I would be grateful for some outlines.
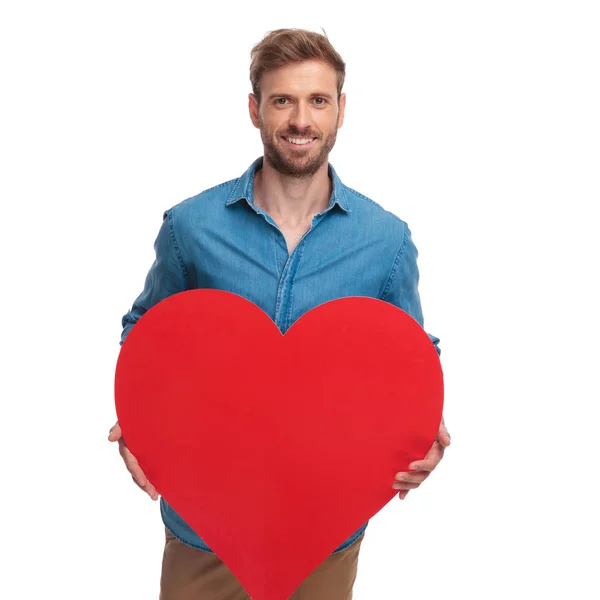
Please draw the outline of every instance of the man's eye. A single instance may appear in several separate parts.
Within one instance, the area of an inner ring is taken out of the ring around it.
[[[325,100],[326,99],[318,97],[320,98],[315,98],[315,100],[317,103],[317,104],[321,105],[325,103]]]
[[[286,102],[286,98],[279,98],[275,101],[277,102],[275,103],[282,104]]]

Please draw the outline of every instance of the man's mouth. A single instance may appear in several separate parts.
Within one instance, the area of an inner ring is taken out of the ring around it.
[[[313,142],[318,138],[314,137],[294,137],[282,136],[282,138],[288,143],[292,145],[300,147],[301,146],[311,146]]]

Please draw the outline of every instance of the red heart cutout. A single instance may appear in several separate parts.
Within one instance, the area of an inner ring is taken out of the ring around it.
[[[157,490],[225,563],[254,600],[286,600],[300,584],[333,550],[397,495],[392,486],[397,471],[407,471],[410,461],[423,459],[436,438],[442,414],[443,378],[439,358],[428,336],[411,316],[387,302],[365,297],[342,298],[318,306],[300,317],[283,336],[268,315],[250,301],[226,291],[198,289],[172,295],[148,310],[130,332],[120,351],[115,380],[116,408],[124,439]]]

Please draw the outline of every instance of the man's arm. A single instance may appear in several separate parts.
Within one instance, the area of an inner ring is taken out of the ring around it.
[[[405,223],[404,236],[381,299],[397,306],[409,314],[423,327],[424,322],[418,289],[419,275],[417,263],[418,251],[412,240],[410,229]],[[450,443],[450,437],[442,417],[437,438],[429,452],[423,460],[414,462],[409,465],[410,472],[398,473],[393,488],[399,490],[399,498],[404,499],[410,490],[418,487],[429,475],[441,460],[445,449]],[[435,336],[428,334],[439,356],[441,351],[438,345],[440,340]]]
[[[163,221],[154,244],[156,257],[146,277],[144,288],[142,292],[135,301],[130,311],[125,314],[122,319],[123,330],[120,343],[122,345],[133,326],[145,312],[162,300],[171,295],[188,289],[189,277],[177,243],[175,237],[173,221],[173,209],[170,209],[163,214]]]
[[[122,345],[132,328],[145,312],[162,300],[171,295],[188,289],[189,277],[175,239],[172,208],[164,213],[163,221],[154,245],[156,257],[146,277],[144,288],[142,292],[135,301],[130,311],[123,316],[122,320],[123,330],[120,343]],[[128,449],[118,422],[110,429],[108,440],[119,444],[119,451],[124,462],[135,483],[154,500],[158,500],[158,494],[154,486],[148,480],[135,457]]]
[[[385,286],[381,299],[395,305],[409,314],[423,327],[424,322],[418,286],[419,280],[419,272],[417,264],[418,251],[412,239],[410,230],[405,223],[404,236],[393,266]],[[440,340],[436,336],[428,334],[439,356],[442,352],[438,345]]]

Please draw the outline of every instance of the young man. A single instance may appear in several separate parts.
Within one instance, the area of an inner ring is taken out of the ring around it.
[[[155,244],[156,256],[142,292],[124,318],[121,345],[137,320],[151,307],[171,294],[194,288],[214,288],[236,293],[259,305],[284,333],[303,313],[324,302],[347,296],[367,296],[381,299],[400,307],[423,325],[418,288],[417,252],[406,223],[364,196],[344,185],[327,159],[344,119],[345,96],[342,92],[346,66],[325,36],[305,30],[274,30],[253,48],[250,75],[253,93],[249,94],[250,120],[260,131],[265,154],[254,161],[242,176],[212,188],[167,210]],[[161,497],[161,513],[167,531],[161,582],[161,600],[240,600],[249,598],[233,575],[177,513]],[[350,600],[365,523],[304,581],[291,598],[295,600]],[[438,438],[426,458],[411,465],[411,473],[398,474],[394,485],[403,499],[410,489],[418,487],[440,461],[450,440],[442,419]],[[127,448],[118,423],[112,428],[108,439],[119,442],[120,453],[135,482],[155,500],[159,496]],[[267,356],[259,358],[268,370]],[[430,336],[437,349],[438,338]]]

